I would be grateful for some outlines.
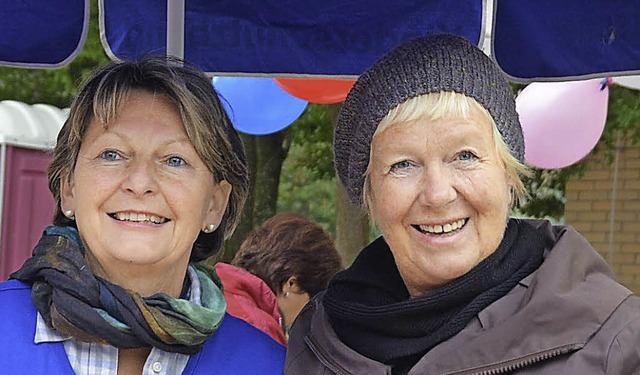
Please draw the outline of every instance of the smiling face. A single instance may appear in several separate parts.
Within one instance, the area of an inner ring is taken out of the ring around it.
[[[463,275],[496,250],[503,236],[510,204],[510,187],[503,163],[495,148],[491,123],[483,113],[471,113],[467,118],[449,117],[431,120],[425,118],[392,124],[375,135],[372,142],[368,180],[370,189],[368,198],[370,213],[380,228],[392,252],[401,275],[411,295],[418,296]]]
[[[192,246],[200,231],[211,223],[218,226],[225,211],[231,187],[226,181],[216,183],[211,172],[199,157],[187,135],[180,114],[174,106],[164,98],[145,91],[135,90],[119,109],[118,114],[105,128],[97,119],[93,120],[83,138],[76,164],[70,179],[62,177],[61,196],[63,210],[74,210],[78,229],[91,254],[109,276],[121,275],[132,269],[139,273],[143,269],[175,270],[175,282],[181,287]]]

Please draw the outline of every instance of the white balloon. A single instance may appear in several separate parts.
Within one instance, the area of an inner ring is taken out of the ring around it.
[[[623,76],[621,77],[613,77],[613,83],[629,88],[633,89],[640,90],[640,76]]]

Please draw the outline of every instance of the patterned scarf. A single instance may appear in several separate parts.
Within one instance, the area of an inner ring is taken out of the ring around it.
[[[394,374],[406,373],[425,353],[438,344],[460,332],[477,313],[509,292],[521,280],[539,267],[543,259],[543,251],[547,245],[539,233],[531,224],[511,218],[506,229],[502,242],[496,251],[463,276],[423,296],[411,299],[397,268],[392,254],[386,242],[381,238],[375,241],[360,253],[350,268],[336,275],[331,282],[323,299],[323,303],[335,331],[341,340],[351,348],[369,358],[394,366]]]
[[[162,293],[143,298],[137,293],[123,288],[93,274],[85,258],[81,239],[75,228],[51,226],[46,228],[32,255],[21,268],[10,276],[32,285],[32,300],[47,324],[63,334],[69,335],[81,341],[108,344],[121,349],[153,346],[168,352],[187,354],[197,353],[207,339],[218,329],[226,310],[226,303],[222,290],[222,285],[213,268],[201,263],[193,264],[201,286],[201,306],[184,299],[177,299]]]

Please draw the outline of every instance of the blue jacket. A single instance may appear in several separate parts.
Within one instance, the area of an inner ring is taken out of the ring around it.
[[[31,300],[31,287],[15,279],[0,283],[0,372],[8,374],[74,374],[65,352],[63,342],[34,344],[37,312]],[[286,349],[266,334],[241,320],[227,314],[219,328],[213,336],[209,338],[200,352],[191,356],[183,374],[240,374],[245,375],[282,374]]]

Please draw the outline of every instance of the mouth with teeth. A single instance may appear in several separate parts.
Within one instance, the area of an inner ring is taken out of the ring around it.
[[[151,224],[162,224],[170,221],[169,219],[155,215],[141,213],[129,212],[116,212],[114,213],[109,213],[108,215],[116,220],[121,221],[142,223]]]
[[[466,218],[443,224],[429,225],[411,225],[415,229],[424,234],[435,235],[449,235],[458,231],[462,229],[468,222],[469,218]]]

